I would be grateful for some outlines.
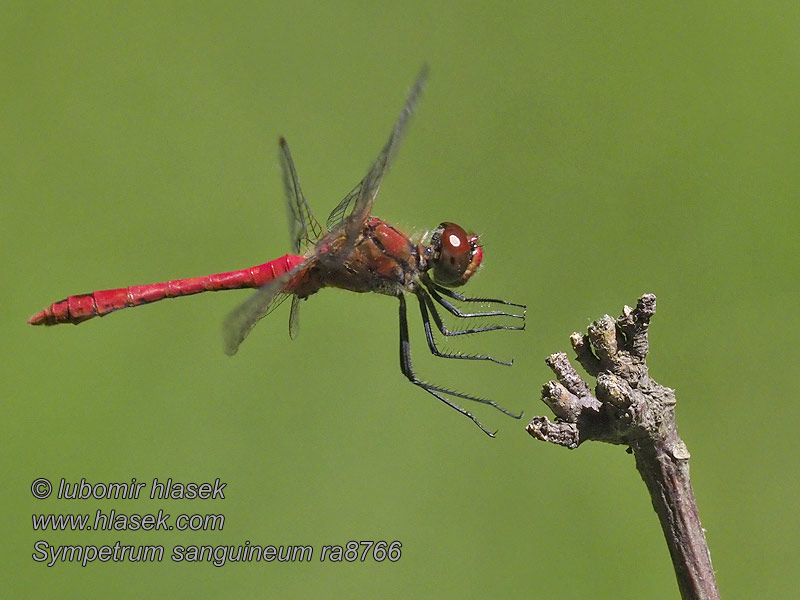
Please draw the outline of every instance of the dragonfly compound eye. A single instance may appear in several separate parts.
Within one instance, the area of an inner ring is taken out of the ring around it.
[[[432,274],[435,282],[445,286],[454,287],[462,285],[468,280],[477,269],[482,259],[482,250],[479,244],[477,235],[468,235],[463,228],[453,223],[446,222],[441,224],[434,232],[431,243],[435,251],[433,262]]]

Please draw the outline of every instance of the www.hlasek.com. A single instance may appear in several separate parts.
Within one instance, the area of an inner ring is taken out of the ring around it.
[[[256,545],[247,540],[243,545],[173,545],[170,559],[177,563],[207,562],[218,568],[233,562],[247,563],[260,562],[310,562],[316,553],[320,562],[397,562],[401,557],[401,541],[350,541],[343,545],[321,545],[318,554],[312,545]],[[84,567],[95,562],[163,562],[166,547],[159,545],[123,545],[118,541],[113,545],[71,545],[51,546],[46,540],[39,540],[34,545],[33,560],[51,567],[59,563],[74,562]]]
[[[224,514],[180,514],[173,521],[170,514],[161,509],[155,514],[120,513],[113,509],[107,512],[99,509],[94,513],[60,514],[33,514],[32,518],[34,531],[146,531],[172,530],[187,531],[220,531],[224,529],[225,519]]]

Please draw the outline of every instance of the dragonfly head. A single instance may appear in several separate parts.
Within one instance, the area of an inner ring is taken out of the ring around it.
[[[445,222],[439,225],[433,233],[430,247],[432,251],[431,266],[433,280],[438,284],[449,287],[456,287],[464,284],[475,272],[481,263],[482,259],[482,249],[477,235],[469,234],[457,224]]]

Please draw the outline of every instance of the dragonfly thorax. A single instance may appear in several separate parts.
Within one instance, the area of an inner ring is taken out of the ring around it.
[[[482,260],[482,252],[478,236],[474,234],[469,234],[459,225],[449,222],[443,222],[434,231],[426,253],[428,257],[428,267],[431,271],[433,280],[437,283],[449,287],[456,287],[464,284],[473,275],[480,265]]]

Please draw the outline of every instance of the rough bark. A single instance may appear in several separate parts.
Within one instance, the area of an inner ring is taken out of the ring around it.
[[[716,600],[720,598],[706,540],[699,517],[689,475],[689,452],[678,434],[675,416],[675,391],[656,382],[649,376],[646,359],[649,350],[648,327],[656,309],[656,296],[646,293],[639,300],[635,309],[625,306],[618,320],[606,315],[589,326],[586,334],[573,333],[570,340],[579,362],[596,381],[594,392],[576,371],[565,353],[555,353],[545,360],[558,379],[543,385],[542,398],[556,416],[555,422],[543,417],[535,417],[526,428],[532,437],[572,449],[589,440],[625,445],[634,455],[637,468],[647,487],[664,532],[677,577],[679,590],[684,600]]]

